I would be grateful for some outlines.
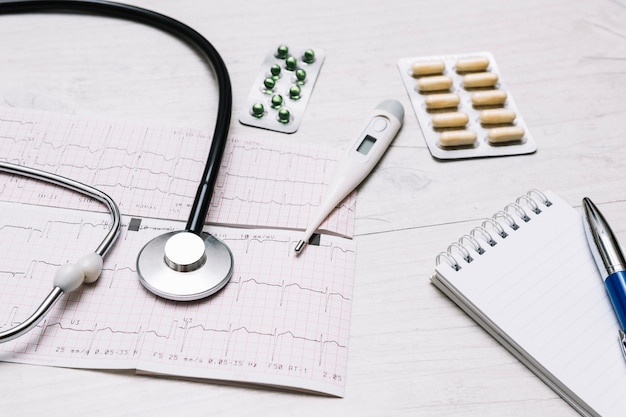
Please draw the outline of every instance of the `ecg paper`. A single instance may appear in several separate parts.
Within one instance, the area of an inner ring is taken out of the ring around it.
[[[340,396],[344,393],[356,251],[354,242],[342,236],[324,235],[319,244],[296,258],[293,249],[302,232],[291,228],[301,227],[320,192],[336,159],[336,152],[231,139],[225,155],[220,182],[209,217],[231,226],[209,226],[204,229],[227,242],[236,261],[232,279],[220,293],[204,301],[186,303],[163,300],[149,293],[139,283],[135,265],[137,253],[146,242],[165,231],[183,229],[187,206],[195,191],[195,181],[182,181],[198,173],[184,170],[182,160],[207,150],[183,150],[207,141],[205,137],[188,144],[180,138],[200,138],[196,132],[181,130],[170,131],[126,126],[54,114],[1,111],[0,116],[0,139],[3,143],[3,158],[81,179],[111,192],[123,208],[124,226],[118,241],[107,255],[101,279],[62,298],[49,315],[31,333],[0,346],[0,360],[59,366],[110,369],[135,369],[142,372],[243,383],[254,383]],[[0,262],[0,330],[11,327],[30,315],[51,289],[52,278],[59,265],[75,260],[96,246],[109,226],[110,218],[97,203],[36,182],[3,174],[0,178]],[[326,226],[336,234],[352,234],[355,196],[351,196]],[[156,164],[157,154],[144,145],[151,134],[151,149],[160,151],[161,164]],[[282,177],[275,167],[290,168]],[[144,148],[132,141],[143,136]],[[176,175],[165,175],[173,167]],[[78,141],[77,136],[94,139]],[[290,226],[278,229],[286,221]]]
[[[51,172],[89,184],[109,194],[117,203],[124,215],[186,221],[211,143],[209,136],[199,131],[156,127],[143,124],[115,123],[104,120],[22,110],[0,110],[0,143],[2,160]],[[305,229],[310,213],[318,208],[324,187],[330,179],[340,151],[334,149],[302,145],[294,141],[288,145],[230,138],[225,150],[207,220],[211,224],[290,229]],[[90,210],[102,210],[100,205],[73,193],[61,192],[56,188],[30,184],[24,179],[2,183],[0,200]],[[319,229],[352,238],[356,196],[352,193]],[[37,193],[22,191],[35,187]]]

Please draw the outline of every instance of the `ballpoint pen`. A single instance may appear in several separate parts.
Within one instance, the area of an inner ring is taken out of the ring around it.
[[[588,243],[598,268],[604,280],[605,286],[621,327],[618,332],[620,346],[625,359],[626,358],[626,262],[619,245],[608,223],[598,209],[589,198],[585,197],[583,201],[583,207],[585,218],[585,230]]]

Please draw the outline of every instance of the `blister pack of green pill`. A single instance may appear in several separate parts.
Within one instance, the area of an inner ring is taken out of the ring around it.
[[[312,48],[295,48],[283,44],[268,53],[249,93],[246,105],[240,115],[239,120],[242,124],[287,133],[294,133],[299,127],[325,57],[324,50]]]

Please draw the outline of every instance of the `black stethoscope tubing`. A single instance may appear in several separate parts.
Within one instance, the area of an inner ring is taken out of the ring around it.
[[[211,201],[227,139],[230,124],[232,109],[232,89],[229,75],[225,63],[215,48],[208,40],[195,30],[181,22],[153,11],[130,5],[105,1],[93,0],[33,0],[29,1],[0,1],[0,14],[11,14],[41,12],[77,12],[90,13],[123,19],[145,24],[160,29],[177,37],[198,49],[211,64],[216,77],[219,92],[217,116],[211,145],[201,180],[198,186],[186,225],[185,230],[199,235],[202,231]]]
[[[231,277],[233,263],[232,254],[226,245],[208,234],[202,232],[215,186],[228,135],[232,109],[232,90],[229,76],[224,61],[210,42],[192,28],[170,17],[145,9],[129,5],[99,0],[60,0],[0,1],[0,15],[41,12],[71,12],[88,13],[123,19],[145,24],[172,34],[193,46],[207,59],[213,68],[217,81],[219,93],[217,114],[212,141],[206,163],[192,206],[183,235],[196,235],[200,245],[205,246],[203,260],[209,257],[212,261],[210,266],[217,270],[212,272],[203,265],[189,272],[177,265],[175,270],[164,266],[168,256],[160,253],[172,233],[155,238],[142,249],[137,265],[142,284],[157,295],[178,300],[191,300],[210,295],[222,288]],[[87,185],[54,174],[0,162],[0,170],[18,175],[23,175],[69,188],[89,195],[105,203],[110,209],[113,220],[113,226],[96,251],[81,258],[78,262],[62,266],[55,276],[53,289],[33,314],[15,327],[0,332],[0,343],[14,339],[34,328],[51,309],[62,295],[79,287],[82,283],[95,281],[101,273],[103,256],[112,245],[119,232],[121,215],[114,201],[107,195]],[[178,274],[190,274],[181,282],[192,283],[191,287],[183,285],[183,293],[177,291],[168,292],[169,283],[165,286],[166,290],[160,288],[163,282],[162,277],[176,281]],[[156,280],[144,278],[139,270],[141,264],[152,266],[157,264]],[[147,261],[142,261],[141,254],[145,251],[149,256]],[[193,289],[190,295],[184,292],[187,288]]]

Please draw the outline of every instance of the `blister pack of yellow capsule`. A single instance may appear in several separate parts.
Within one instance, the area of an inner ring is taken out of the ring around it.
[[[398,62],[399,70],[413,108],[432,156],[438,159],[457,159],[527,154],[537,151],[537,146],[519,112],[511,94],[502,79],[493,55],[488,52],[438,56],[400,58]]]
[[[306,48],[295,48],[283,44],[268,53],[249,93],[247,103],[240,115],[239,120],[242,124],[285,133],[294,133],[299,128],[326,54],[322,49]]]

